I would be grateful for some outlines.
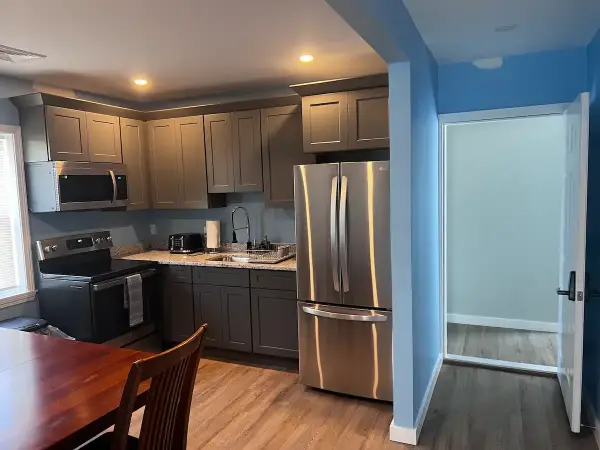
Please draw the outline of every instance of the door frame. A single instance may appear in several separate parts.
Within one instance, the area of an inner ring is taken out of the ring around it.
[[[462,123],[491,121],[504,119],[547,116],[562,115],[570,103],[553,104],[490,110],[443,114],[438,114],[438,175],[439,179],[438,188],[438,204],[440,255],[439,264],[439,273],[440,287],[439,291],[440,319],[442,324],[441,343],[444,360],[460,364],[478,365],[503,370],[516,370],[536,374],[544,374],[557,375],[556,367],[483,358],[449,354],[447,344],[447,282],[446,247],[447,243],[446,234],[446,137],[447,126]]]

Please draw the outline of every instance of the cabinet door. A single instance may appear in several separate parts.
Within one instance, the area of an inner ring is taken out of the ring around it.
[[[263,192],[263,186],[262,161],[261,150],[261,142],[260,111],[249,111],[231,113],[233,130],[232,131],[232,141],[234,169],[234,176],[235,192]]]
[[[262,157],[265,201],[269,203],[293,203],[294,193],[293,165],[311,164],[315,162],[314,155],[303,153],[302,136],[302,118],[300,106],[286,106],[266,109],[261,110]]]
[[[180,196],[181,194],[179,207],[182,209],[189,209],[208,208],[208,202],[206,163],[204,137],[204,129],[202,116],[175,118],[176,138],[177,148],[181,155]]]
[[[223,319],[223,347],[228,349],[246,352],[252,352],[252,341],[250,299],[249,289],[245,288],[229,287],[221,287],[221,292]]]
[[[163,290],[163,310],[165,314],[165,335],[164,340],[172,342],[180,342],[186,339],[193,334],[195,330],[194,323],[194,300],[192,286],[191,284],[181,283],[165,282]]]
[[[151,173],[152,195],[152,205],[154,209],[178,209],[180,199],[179,187],[180,153],[177,148],[175,137],[175,127],[173,119],[158,120],[147,122]]]
[[[296,292],[259,289],[252,289],[252,328],[254,353],[277,356],[298,358],[298,325]]]
[[[302,111],[303,133],[304,152],[312,153],[348,150],[347,92],[339,93],[328,94],[304,97],[302,100]]]
[[[123,162],[127,168],[127,184],[129,204],[128,210],[145,209],[151,208],[150,198],[148,158],[147,138],[145,127],[145,122],[126,118],[120,118]]]
[[[63,108],[50,106],[46,106],[46,117],[47,135],[50,152],[50,159],[57,161],[89,161],[88,137],[85,112]]]
[[[348,117],[349,149],[361,149],[384,148],[389,147],[389,123],[388,100],[389,95],[388,88],[377,88],[355,91],[348,92]]]
[[[213,114],[204,116],[206,151],[208,193],[230,193],[235,191],[232,144],[232,137],[231,114],[227,113],[221,114]]]
[[[197,329],[206,322],[208,325],[205,336],[205,345],[208,347],[223,347],[223,318],[222,309],[221,288],[217,286],[206,286],[194,285],[194,314],[195,328]]]
[[[86,120],[88,135],[89,157],[92,162],[122,163],[122,152],[120,126],[119,117],[110,116],[101,114],[86,112]]]

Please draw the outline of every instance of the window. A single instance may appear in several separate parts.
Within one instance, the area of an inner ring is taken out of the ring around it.
[[[8,306],[33,299],[35,295],[32,268],[31,247],[29,229],[23,159],[19,127],[0,126],[0,307]]]

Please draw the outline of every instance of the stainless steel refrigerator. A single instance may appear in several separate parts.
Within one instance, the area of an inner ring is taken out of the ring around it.
[[[389,162],[362,162],[294,166],[297,261],[297,282],[299,333],[300,382],[309,386],[364,397],[392,401],[392,309],[391,287]]]

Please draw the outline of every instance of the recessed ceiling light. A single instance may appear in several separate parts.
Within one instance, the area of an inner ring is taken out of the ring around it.
[[[137,79],[133,82],[137,85],[143,86],[148,84],[148,81],[145,79]]]
[[[309,54],[306,54],[299,57],[300,61],[305,62],[305,63],[313,61],[314,57],[313,56]]]
[[[494,29],[496,32],[500,32],[500,33],[504,32],[508,32],[512,31],[517,28],[517,25],[515,24],[510,24],[508,25],[503,25],[499,26]]]

